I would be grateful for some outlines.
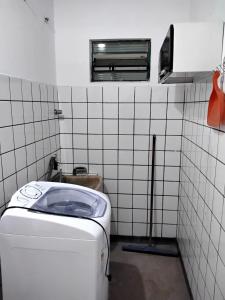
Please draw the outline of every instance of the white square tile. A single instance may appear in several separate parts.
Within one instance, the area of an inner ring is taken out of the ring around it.
[[[28,168],[28,182],[35,180],[37,180],[37,173],[36,164],[32,164],[34,165],[30,165]]]
[[[136,166],[135,164],[134,168],[134,172],[133,177],[135,179],[144,180],[148,180],[148,167],[146,166]]]
[[[11,100],[17,100],[21,101],[22,99],[22,83],[21,79],[15,78],[10,78],[10,88],[11,96]],[[6,85],[6,92],[8,91],[7,84]]]
[[[132,193],[132,180],[119,180],[118,192],[121,193],[129,194]]]
[[[160,85],[156,86],[153,86],[152,89],[152,102],[167,102],[167,89],[169,89],[165,86]]]
[[[39,159],[43,158],[44,154],[44,148],[43,141],[39,141],[35,143],[36,149],[36,157],[38,161]]]
[[[46,132],[46,126],[45,126],[47,122],[42,122],[44,123],[39,122],[35,122],[37,123],[34,123],[35,141],[38,141],[42,139],[44,137],[45,139],[47,135]]]
[[[13,175],[11,176],[4,181],[5,200],[6,204],[7,203],[11,200],[12,195],[17,191],[16,176],[17,175]]]
[[[73,163],[73,153],[72,149],[61,149],[61,161],[62,163],[66,163],[70,164]]]
[[[133,195],[133,206],[134,208],[138,208],[147,209],[147,195]]]
[[[117,154],[118,154],[116,150],[104,150],[104,164],[117,164]]]
[[[139,86],[135,88],[135,102],[150,102],[151,87],[149,86]]]
[[[4,75],[0,75],[0,100],[10,100],[10,94],[9,81],[9,77]]]
[[[137,165],[142,165],[146,166],[148,163],[148,158],[149,160],[148,154],[150,154],[146,151],[135,151],[134,154],[134,164]]]
[[[89,163],[94,164],[102,164],[102,150],[89,150]]]
[[[102,118],[102,104],[100,103],[88,103],[88,118]]]
[[[88,87],[88,102],[102,102],[102,87],[100,86],[91,86],[93,87]]]
[[[119,149],[130,150],[134,149],[133,148],[133,136],[131,135],[119,135]]]
[[[73,103],[73,118],[87,118],[87,103]]]
[[[167,116],[168,119],[182,119],[183,115],[183,104],[179,103],[168,103],[168,107]]]
[[[134,121],[132,120],[119,120],[119,133],[122,134],[133,134]]]
[[[3,127],[5,128],[0,128],[0,135],[1,153],[3,153],[14,149],[13,132],[12,127]]]
[[[118,118],[118,104],[112,103],[114,104],[110,103],[104,103],[104,113],[103,111],[104,118]]]
[[[146,223],[147,221],[147,211],[144,209],[133,209],[133,222],[137,222]]]
[[[66,118],[72,118],[72,107],[71,103],[59,103],[59,109],[63,110],[62,111],[63,116]]]
[[[164,194],[166,195],[170,195],[170,196],[174,195],[178,195],[178,192],[179,182],[164,182]]]
[[[116,120],[108,120],[104,119],[103,122],[103,130],[104,134],[118,134],[118,121]]]
[[[31,122],[30,124],[25,124],[25,136],[24,133],[24,125],[22,125],[14,127],[15,144],[19,146],[23,146],[26,140],[26,144],[29,144],[34,142],[35,138],[34,126]],[[21,137],[21,141],[19,140]]]
[[[117,179],[117,166],[113,165],[104,165],[104,178],[113,179]]]
[[[165,134],[166,125],[166,121],[164,120],[151,120],[151,124],[150,131],[151,134],[157,134],[155,135]]]
[[[60,143],[62,148],[72,148],[72,135],[70,134],[60,134]],[[77,141],[75,137],[74,138],[74,143],[75,147],[76,147],[80,148],[77,145]]]
[[[73,133],[87,133],[87,120],[78,119],[74,119],[73,122]],[[65,133],[72,133],[72,121],[70,120],[63,120],[61,121],[60,122],[60,132]],[[89,125],[90,123],[91,119],[90,121],[89,119]]]
[[[137,195],[147,195],[147,192],[148,182],[143,180],[142,181],[138,180],[133,180],[133,193]]]
[[[167,134],[176,135],[180,135],[182,131],[182,120],[167,120],[167,132],[166,132]]]
[[[47,120],[49,118],[48,107],[48,103],[47,102],[43,102],[41,103],[42,115],[42,120]]]
[[[130,223],[124,223],[118,222],[118,235],[129,236],[132,234],[132,224]]]
[[[178,84],[174,86],[170,86],[168,90],[168,102],[184,102],[184,85],[180,84]]]
[[[124,119],[133,119],[134,117],[134,104],[126,103],[120,103],[119,106],[119,118]]]
[[[181,150],[181,136],[167,136],[166,139],[166,150]]]
[[[40,121],[42,119],[41,108],[40,102],[33,102],[34,119],[34,121]]]
[[[118,221],[127,222],[131,222],[132,220],[132,211],[131,209],[127,209],[119,208],[118,211]]]
[[[50,139],[48,138],[44,140],[43,144],[43,148],[45,159],[47,162],[48,165],[49,159],[48,161],[46,156],[50,154],[48,153],[51,153],[51,146]]]
[[[72,101],[75,102],[86,102],[87,100],[87,89],[84,87],[72,87]]]
[[[87,150],[74,150],[74,163],[83,164],[87,164]],[[71,160],[70,162],[72,162]]]
[[[135,135],[134,138],[134,149],[137,150],[148,150],[149,146],[149,138],[150,137],[146,136]]]
[[[164,168],[163,166],[156,166],[155,169],[155,180],[163,180]],[[149,166],[149,174],[151,177],[150,173],[151,175],[151,166]]]
[[[89,119],[88,122],[88,133],[91,134],[102,134],[102,120],[100,119]]]
[[[166,151],[165,156],[165,164],[168,166],[179,166],[180,164],[180,152],[170,152]]]
[[[133,162],[133,152],[131,151],[119,150],[118,155],[119,153],[119,164],[132,164]]]
[[[118,86],[104,86],[103,89],[103,96],[104,102],[118,102]]]
[[[14,126],[16,124],[20,124],[24,123],[23,106],[22,102],[18,101],[13,101],[11,102],[12,108],[12,118]]]
[[[170,181],[179,181],[180,168],[178,167],[165,167],[165,173],[164,177],[165,175],[164,179]]]
[[[132,208],[132,195],[128,194],[127,195],[123,194],[119,194],[118,197],[118,206],[121,208]]]
[[[161,103],[152,103],[151,108],[151,119],[166,119],[167,104]]]
[[[132,179],[132,166],[124,165],[119,165],[119,179]]]
[[[58,86],[58,96],[59,102],[71,102],[71,87],[67,86]]]
[[[19,125],[14,127],[13,128],[14,132],[14,136],[15,148],[20,147],[25,145],[25,140],[24,125]],[[32,126],[33,128],[33,125]]]
[[[23,102],[24,112],[24,119],[25,123],[33,122],[33,109],[32,102]]]
[[[134,100],[134,87],[132,86],[120,86],[119,89],[119,101],[122,102],[133,102]]]
[[[16,170],[18,171],[26,167],[26,152],[25,147],[23,147],[15,150],[16,162]]]
[[[163,208],[167,210],[177,210],[178,208],[178,197],[176,196],[164,196],[163,201]]]
[[[31,82],[26,80],[22,80],[22,93],[23,101],[32,101],[32,97]]]
[[[29,165],[35,162],[36,160],[36,151],[35,144],[31,144],[27,146],[26,145],[27,159],[27,164]]]
[[[0,101],[0,127],[12,125],[12,119],[11,110],[11,106],[9,101]]]
[[[135,134],[148,134],[149,132],[149,120],[135,120]]]
[[[93,135],[89,134],[88,137],[88,145],[89,149],[102,149],[102,136],[100,135]]]
[[[3,178],[5,178],[15,173],[15,158],[14,151],[10,151],[12,152],[8,152],[2,155],[2,162],[3,174]]]
[[[40,159],[42,160],[37,161],[37,176],[39,180],[40,180],[43,175],[44,177],[45,172],[44,163],[44,159]]]
[[[149,119],[150,117],[150,105],[148,104],[139,103],[135,103],[135,118],[138,119]]]
[[[103,142],[104,149],[117,149],[118,147],[118,136],[116,135],[104,135]]]

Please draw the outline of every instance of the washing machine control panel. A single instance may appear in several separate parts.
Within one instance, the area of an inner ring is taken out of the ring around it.
[[[16,202],[21,206],[31,207],[49,188],[48,186],[35,182],[31,182],[20,189],[16,194],[16,196],[12,202],[11,200],[11,205],[16,205]]]
[[[20,193],[24,196],[31,199],[38,199],[42,194],[42,192],[40,190],[33,186],[28,185],[26,186],[22,189],[21,189]]]

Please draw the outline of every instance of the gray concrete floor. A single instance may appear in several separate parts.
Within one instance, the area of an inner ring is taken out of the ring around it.
[[[159,256],[155,255],[136,253],[121,251],[122,242],[111,242],[111,268],[112,280],[110,284],[109,295],[110,293],[109,300],[167,300],[190,300],[190,298],[179,258]]]
[[[121,242],[111,242],[111,261],[110,266],[111,268],[112,280],[109,285],[109,300],[189,300],[191,299],[188,292],[183,273],[180,261],[178,258],[167,257],[145,254],[126,252],[121,250],[121,246],[125,244]],[[1,287],[0,285],[0,300],[2,300]]]

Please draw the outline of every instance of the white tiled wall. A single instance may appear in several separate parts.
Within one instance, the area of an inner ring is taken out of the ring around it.
[[[183,131],[182,142],[180,189],[178,223],[178,239],[181,251],[194,299],[209,299],[220,300],[225,299],[225,286],[224,282],[225,274],[225,221],[224,188],[225,182],[224,178],[225,172],[225,126],[215,129],[208,127],[206,122],[208,102],[211,90],[210,79],[207,81],[186,86],[186,93],[184,109]]]
[[[104,177],[104,192],[109,195],[112,206],[112,233],[122,235],[144,236],[148,234],[149,224],[150,191],[151,171],[152,135],[157,134],[156,151],[156,160],[154,230],[155,235],[166,237],[175,237],[176,233],[179,175],[184,90],[184,86],[141,86],[135,87],[130,85],[116,86],[107,85],[103,87],[99,86],[81,87],[58,87],[60,106],[66,119],[60,121],[61,160],[63,167],[63,172],[71,174],[74,167],[82,165],[87,167],[90,173],[98,173]]]
[[[2,210],[8,202],[15,191],[24,184],[32,180],[45,179],[45,175],[47,170],[49,160],[52,155],[56,153],[60,156],[59,149],[59,122],[54,115],[54,108],[58,108],[57,91],[57,87],[46,85],[6,76],[0,75],[0,145],[1,149],[0,156],[0,209]]]

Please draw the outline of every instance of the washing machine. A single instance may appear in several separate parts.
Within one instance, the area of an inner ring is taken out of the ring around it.
[[[108,197],[104,194],[91,189],[75,185],[61,183],[39,182],[32,182],[24,186],[13,195],[8,207],[1,217],[0,224],[0,247],[3,296],[3,300],[106,300],[108,296],[108,274],[110,221],[111,209]]]

